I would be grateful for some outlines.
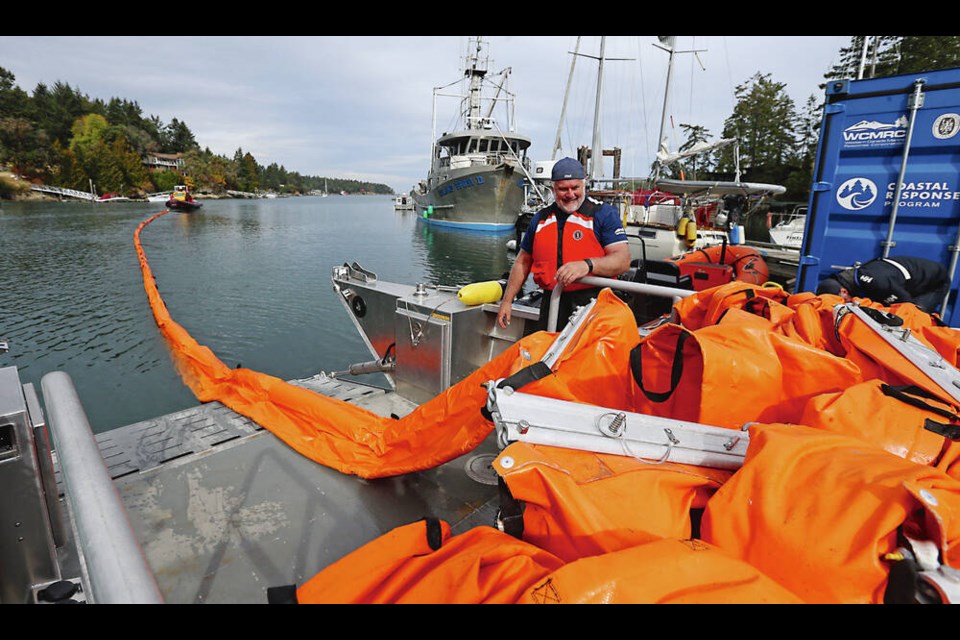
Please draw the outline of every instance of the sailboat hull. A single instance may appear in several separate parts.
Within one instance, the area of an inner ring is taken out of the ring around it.
[[[413,193],[416,213],[428,224],[471,230],[505,232],[514,230],[525,198],[523,172],[507,162],[494,166],[484,166],[450,170],[446,176],[429,189]]]

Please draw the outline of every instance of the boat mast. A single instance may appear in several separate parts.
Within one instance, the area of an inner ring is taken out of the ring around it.
[[[481,101],[482,81],[487,72],[485,60],[481,65],[480,56],[483,44],[482,37],[477,36],[475,48],[472,54],[468,54],[467,63],[465,67],[465,74],[469,79],[468,107],[465,111],[467,123],[467,129],[477,129],[482,128]]]
[[[551,160],[555,160],[557,152],[562,148],[561,136],[568,100],[570,89],[572,82],[576,61],[579,54],[580,43],[582,36],[577,36],[577,39],[574,51],[567,83],[559,122],[553,150],[552,149]]]
[[[602,174],[602,158],[603,158],[600,132],[601,116],[601,104],[604,58],[606,36],[601,36],[600,52],[599,57],[597,85],[595,104],[594,127],[593,132],[591,156],[591,179],[595,182]]]
[[[602,175],[603,171],[603,152],[600,131],[603,73],[604,62],[608,60],[630,60],[627,58],[606,58],[605,53],[605,45],[606,37],[601,35],[600,55],[596,58],[598,61],[598,74],[595,109],[593,135],[591,152],[590,171],[590,175],[591,181],[595,183]],[[587,55],[586,57],[595,57]]]
[[[668,64],[664,97],[659,133],[657,140],[657,152],[663,151],[666,154],[667,148],[664,133],[667,116],[674,56],[674,48],[675,36],[658,36],[658,40],[665,45],[660,47],[668,52]],[[659,178],[661,166],[659,160],[656,164],[655,178]]]
[[[486,120],[491,120],[493,116],[494,110],[502,92],[506,91],[508,98],[506,98],[508,108],[507,111],[507,131],[514,131],[514,117],[510,108],[513,102],[509,90],[504,90],[504,84],[508,81],[510,73],[512,72],[512,67],[508,67],[500,72],[501,79],[496,88],[496,92],[491,101],[485,117]]]
[[[659,179],[662,164],[659,158],[661,153],[666,155],[668,151],[665,133],[667,118],[670,93],[670,87],[675,53],[693,53],[695,56],[700,50],[676,51],[674,47],[676,36],[657,36],[661,44],[654,43],[655,46],[664,50],[669,54],[663,105],[659,132],[657,153],[654,163],[654,179]]]

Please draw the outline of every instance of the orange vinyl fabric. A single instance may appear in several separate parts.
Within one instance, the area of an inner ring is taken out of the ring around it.
[[[667,538],[609,553],[580,559],[569,563],[529,587],[517,602],[524,604],[804,604],[801,599],[754,567],[701,540]]]
[[[303,604],[506,604],[517,602],[528,585],[562,566],[563,562],[549,553],[490,527],[477,527],[453,537],[448,522],[435,521],[441,532],[429,532],[426,519],[395,529],[357,549],[312,578],[297,589],[297,602]]]
[[[687,539],[664,539],[566,563],[529,543],[487,527],[478,527],[453,537],[448,524],[441,521],[441,545],[429,544],[428,523],[420,521],[397,528],[355,551],[318,574],[296,590],[299,604],[752,604],[756,603],[801,604],[801,600],[748,564],[731,557],[708,543]]]
[[[751,442],[744,465],[720,488],[707,504],[702,521],[702,539],[736,558],[747,562],[807,602],[853,604],[882,603],[890,567],[884,556],[897,550],[899,529],[934,542],[941,551],[943,561],[957,567],[960,532],[960,482],[936,469],[905,460],[861,439],[794,424],[769,424],[750,427]]]
[[[741,245],[719,245],[684,253],[669,259],[678,264],[681,274],[690,275],[696,290],[703,290],[731,280],[761,285],[769,280],[769,269],[761,254],[757,249]]]
[[[847,360],[776,333],[755,322],[721,323],[692,331],[675,324],[661,325],[644,338],[632,352],[631,366],[635,382],[632,411],[653,415],[736,429],[751,421],[795,421],[807,399],[822,393],[834,392],[862,381],[859,369]]]
[[[824,393],[809,400],[797,420],[800,424],[861,438],[897,456],[922,465],[949,468],[953,455],[947,455],[947,449],[955,445],[941,434],[926,428],[927,421],[934,421],[942,425],[960,425],[960,413],[955,405],[925,394],[920,388],[894,387],[875,378],[834,393]]]
[[[629,371],[629,350],[640,341],[636,324],[631,309],[608,288],[599,292],[595,306],[574,335],[568,341],[566,347],[554,366],[552,374],[531,382],[522,387],[522,391],[542,396],[625,410],[629,407],[631,381],[625,372]]]
[[[625,456],[599,454],[517,442],[507,446],[494,463],[494,468],[507,484],[514,499],[523,501],[523,539],[569,562],[584,557],[609,553],[664,538],[689,538],[693,532],[690,509],[703,509],[709,498],[732,474],[728,471],[667,462],[656,464]]]
[[[145,290],[158,327],[169,345],[176,368],[200,402],[218,401],[263,426],[304,456],[342,472],[368,478],[391,476],[435,467],[472,450],[491,432],[493,426],[479,413],[486,400],[485,382],[506,376],[518,369],[523,361],[518,355],[521,346],[537,360],[550,345],[555,336],[544,333],[534,334],[509,348],[445,393],[418,407],[414,412],[399,420],[382,417],[352,405],[290,384],[276,377],[243,368],[231,369],[221,362],[209,348],[197,343],[187,331],[172,319],[159,293],[140,241],[141,230],[165,212],[141,222],[135,233],[135,244],[143,276]]]

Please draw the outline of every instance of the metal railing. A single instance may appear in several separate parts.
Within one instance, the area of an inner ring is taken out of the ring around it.
[[[95,201],[97,198],[96,194],[77,190],[57,187],[51,187],[43,185],[36,185],[31,187],[31,190],[34,191],[69,197],[90,201]]]
[[[600,287],[608,287],[612,289],[624,290],[628,292],[671,298],[674,302],[694,294],[695,291],[664,286],[633,282],[595,276],[585,276],[576,281],[580,283]],[[558,282],[551,293],[549,301],[549,313],[546,331],[552,332],[556,331],[559,312],[560,297],[563,291],[563,285]]]
[[[48,414],[48,422],[63,480],[65,498],[80,552],[89,602],[102,604],[159,604],[164,602],[155,578],[144,556],[118,492],[103,460],[71,378],[64,372],[52,372],[43,376],[41,384]]]

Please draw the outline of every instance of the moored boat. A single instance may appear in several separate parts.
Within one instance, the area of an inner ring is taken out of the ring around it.
[[[186,185],[177,185],[166,202],[167,209],[185,211],[194,211],[203,205],[194,199],[189,189]]]
[[[487,60],[482,38],[471,39],[465,66],[465,76],[468,86],[463,98],[463,109],[453,130],[434,137],[428,176],[411,190],[417,212],[425,223],[460,229],[493,232],[513,231],[525,197],[524,183],[529,171],[527,152],[531,139],[516,132],[512,125],[512,95],[505,87],[510,71],[509,67],[501,72],[495,95],[492,99],[485,98],[482,90],[492,82],[487,78]],[[506,122],[502,123],[492,116],[496,107],[500,105],[507,114]],[[434,123],[436,116],[438,90],[434,92]]]
[[[807,206],[796,207],[786,219],[782,219],[769,226],[769,234],[771,242],[781,247],[799,250],[802,245],[806,221]],[[772,223],[772,214],[770,218]]]
[[[414,210],[414,202],[412,197],[407,193],[402,193],[395,196],[394,205],[395,210],[400,211],[410,211]]]
[[[132,199],[121,195],[121,194],[113,192],[109,192],[99,196],[95,202],[102,203],[130,202],[134,200]]]
[[[681,159],[706,153],[719,147],[739,143],[734,137],[698,144],[681,152],[668,153],[664,136],[667,119],[671,77],[675,53],[675,36],[660,36],[658,47],[669,53],[664,94],[664,106],[660,124],[659,146],[651,175],[645,178],[621,178],[619,170],[620,149],[602,149],[599,130],[602,90],[602,82],[598,79],[592,148],[578,148],[578,157],[583,165],[589,168],[589,194],[596,198],[613,204],[621,213],[633,261],[665,260],[689,251],[731,243],[740,244],[744,242],[742,223],[751,210],[766,199],[783,193],[787,190],[780,185],[742,181],[738,167],[732,180],[687,180],[681,170],[679,179],[664,177],[665,169]],[[606,154],[614,157],[613,178],[603,178],[603,158]],[[605,38],[601,36],[598,77],[603,78],[605,59]],[[738,147],[733,153],[739,157]],[[579,51],[574,53],[574,64]],[[628,190],[623,184],[633,185]]]

